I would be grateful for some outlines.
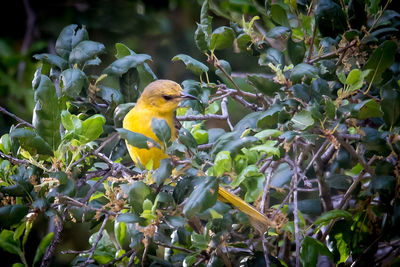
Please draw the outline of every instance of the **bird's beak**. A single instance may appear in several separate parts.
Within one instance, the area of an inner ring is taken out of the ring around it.
[[[180,98],[186,99],[190,99],[199,101],[201,103],[203,102],[198,98],[192,95],[185,93],[186,92],[181,92],[180,94]]]

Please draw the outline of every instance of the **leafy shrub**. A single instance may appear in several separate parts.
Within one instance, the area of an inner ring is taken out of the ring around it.
[[[396,225],[399,221],[399,138],[400,108],[398,34],[400,25],[399,14],[390,8],[390,1],[344,1],[320,0],[317,5],[310,1],[261,1],[234,1],[224,2],[205,0],[202,5],[194,42],[207,58],[204,62],[180,53],[171,61],[182,61],[196,79],[181,82],[185,91],[200,98],[202,102],[184,101],[176,114],[183,125],[176,140],[171,142],[169,129],[161,121],[153,127],[172,159],[165,159],[156,171],[143,170],[132,165],[125,148],[125,140],[133,146],[148,147],[149,139],[120,128],[123,117],[134,105],[143,88],[157,77],[149,67],[150,55],[136,53],[122,43],[115,44],[116,59],[100,73],[93,74],[92,66],[101,66],[101,54],[105,52],[105,45],[91,40],[85,27],[70,25],[63,29],[55,45],[56,54],[39,54],[34,57],[42,62],[32,81],[35,102],[32,124],[19,119],[0,140],[0,194],[2,198],[0,210],[0,247],[7,252],[19,256],[23,265],[33,265],[41,261],[43,266],[49,266],[66,222],[91,222],[92,228],[88,251],[66,251],[77,254],[73,265],[114,264],[170,265],[174,264],[222,266],[243,265],[294,265],[314,266],[324,258],[334,264],[389,264],[397,262],[399,235]],[[218,184],[234,189],[237,194],[269,217],[276,227],[262,231],[244,214],[228,204],[216,200]],[[26,260],[25,247],[31,230],[40,214],[47,217],[53,228],[38,245],[32,264]],[[257,57],[259,73],[236,73],[227,60],[218,57],[220,50],[232,49],[244,59]],[[246,112],[234,126],[230,118],[237,114],[231,103],[240,104]],[[228,25],[215,28],[212,24],[212,14],[225,18]],[[225,122],[221,128],[207,128],[205,122],[211,119]]]

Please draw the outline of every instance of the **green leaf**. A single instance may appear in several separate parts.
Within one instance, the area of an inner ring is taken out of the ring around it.
[[[98,42],[91,41],[87,40],[78,43],[72,50],[69,56],[69,62],[73,64],[77,63],[81,65],[83,63],[89,60],[94,59],[97,55],[105,52],[105,48],[104,45]]]
[[[0,238],[0,247],[4,250],[8,252],[13,254],[17,254],[17,255],[21,253],[20,247],[20,243],[19,239],[15,241],[13,237],[15,232],[8,230],[5,229],[1,231]],[[3,208],[5,207],[1,207],[0,210]]]
[[[186,146],[190,148],[197,148],[197,144],[198,145],[196,140],[188,130],[182,127],[179,131],[179,135],[178,138],[181,143]]]
[[[34,99],[36,103],[33,113],[33,118],[32,123],[35,128],[36,132],[49,144],[53,151],[57,149],[59,144],[61,140],[60,129],[60,122],[61,122],[59,105],[55,87],[49,78],[44,75],[40,75],[40,81],[34,92]]]
[[[39,262],[39,261],[47,248],[53,240],[54,236],[54,233],[52,232],[50,232],[42,239],[38,247],[37,248],[34,258],[33,263],[34,266],[35,264],[35,263]]]
[[[88,118],[84,121],[82,123],[82,130],[80,134],[80,135],[84,137],[85,141],[86,142],[90,142],[96,140],[103,132],[103,125],[105,124],[106,120],[103,115],[97,114]]]
[[[241,52],[248,52],[248,49],[251,44],[252,40],[250,36],[244,32],[237,37],[237,42],[238,48],[239,48]]]
[[[120,104],[115,108],[113,116],[114,124],[114,126],[118,128],[122,127],[122,122],[127,113],[135,106],[135,103],[122,103],[124,104]]]
[[[299,130],[301,131],[305,130],[310,127],[314,125],[314,120],[310,111],[304,110],[303,110],[299,112],[291,119],[291,122],[293,122],[293,127],[295,130]]]
[[[266,37],[273,38],[275,39],[280,38],[284,39],[284,37],[290,33],[290,29],[289,27],[281,26],[275,26],[277,27],[273,27],[266,35]]]
[[[118,221],[117,222],[131,223],[135,223],[139,222],[140,219],[139,216],[133,213],[126,213],[119,215],[116,220]]]
[[[202,180],[200,184],[196,186],[196,187],[193,191],[188,198],[184,207],[183,212],[187,218],[190,218],[197,214],[202,212],[211,207],[215,204],[217,199],[218,181],[216,177],[209,176]]]
[[[192,72],[196,75],[201,76],[202,74],[203,73],[208,71],[209,70],[207,66],[191,57],[187,55],[181,54],[179,54],[172,58],[172,61],[175,61],[182,60],[186,66],[186,68]]]
[[[73,24],[64,28],[57,39],[55,47],[56,53],[60,56],[65,59],[68,59],[71,51],[77,44],[84,40],[88,40],[88,33],[84,25],[82,28],[78,28],[78,25],[74,24]]]
[[[208,50],[208,46],[209,38],[206,32],[205,28],[207,28],[204,25],[200,24],[198,24],[195,33],[194,37],[195,43],[197,47],[200,51],[204,53]],[[204,2],[206,2],[205,0]]]
[[[230,172],[232,168],[232,159],[230,153],[227,151],[220,151],[216,156],[214,162],[213,170],[213,174],[217,176],[217,177],[221,177],[225,172]]]
[[[123,244],[124,246],[124,241],[127,236],[127,227],[125,223],[123,222],[115,222],[114,225],[114,231],[116,239],[122,248]]]
[[[235,35],[233,29],[229,27],[223,26],[214,30],[211,36],[209,47],[210,50],[219,50],[229,48],[231,47],[235,38]]]
[[[360,119],[365,119],[370,118],[381,117],[383,114],[381,110],[380,109],[380,105],[373,99],[369,99],[361,102],[354,106],[353,111],[354,109],[357,113],[357,118]]]
[[[311,101],[312,94],[311,87],[306,84],[296,84],[291,87],[288,89],[292,91],[294,96],[297,98],[302,100],[307,103]]]
[[[136,214],[141,214],[143,211],[143,203],[146,198],[150,195],[151,191],[151,190],[146,184],[141,181],[137,181],[131,184],[126,184],[122,186],[121,187],[125,193],[126,194],[127,194],[129,198],[129,202]],[[119,220],[122,221],[122,218]]]
[[[162,143],[166,144],[170,141],[171,137],[171,129],[165,120],[163,119],[152,118],[151,124],[153,132],[154,132],[157,137]]]
[[[3,153],[8,154],[10,153],[11,149],[11,140],[9,134],[5,134],[1,136],[0,141],[0,149]]]
[[[280,164],[273,174],[271,178],[271,186],[278,187],[283,187],[283,185],[288,184],[290,181],[293,174],[293,172],[290,167],[287,163],[284,163]]]
[[[282,69],[285,64],[285,61],[284,54],[280,51],[274,48],[268,48],[265,52],[260,55],[259,59],[258,64],[262,66],[268,66],[269,63],[271,63],[275,65],[275,66],[280,65]]]
[[[9,205],[1,207],[0,208],[0,228],[4,228],[18,223],[24,218],[27,213],[28,215],[29,207],[23,205],[17,204],[15,205]]]
[[[353,69],[348,75],[346,80],[346,84],[349,85],[351,85],[355,83],[359,80],[361,73],[362,72],[358,69]]]
[[[267,129],[263,130],[254,135],[257,138],[261,140],[264,139],[271,137],[274,138],[278,137],[283,133],[279,130],[273,129]]]
[[[347,190],[351,184],[352,184],[353,180],[350,176],[342,174],[334,174],[328,177],[327,177],[326,181],[329,187],[332,188],[340,190]]]
[[[318,232],[321,227],[328,224],[329,223],[333,220],[341,218],[348,220],[351,220],[352,218],[352,214],[347,211],[343,210],[331,210],[326,212],[316,219],[313,224],[317,226],[317,228],[314,232]]]
[[[257,145],[250,148],[251,151],[256,151],[265,153],[269,155],[270,156],[280,156],[280,149],[278,145],[277,147],[277,141],[273,140],[267,140],[266,142],[260,145]]]
[[[159,186],[164,183],[164,182],[171,174],[173,169],[173,165],[172,164],[171,159],[167,158],[160,160],[160,165],[159,167],[152,175],[157,185],[158,186]]]
[[[136,66],[136,69],[139,75],[139,85],[137,89],[141,91],[150,83],[156,80],[157,78],[147,63],[143,63]],[[130,49],[125,45],[121,43],[116,43],[115,47],[117,51],[116,58],[119,59],[129,55],[137,55],[134,51]],[[121,81],[120,79],[120,83],[121,85]],[[136,101],[137,97],[135,100]]]
[[[254,165],[249,165],[236,177],[234,179],[231,183],[230,187],[234,188],[238,187],[242,182],[251,177],[258,176],[262,175],[258,172],[258,168]]]
[[[399,90],[390,88],[382,88],[381,93],[381,97],[382,99],[380,107],[383,113],[383,117],[385,124],[391,128],[399,123],[400,119],[400,94]]]
[[[148,144],[150,143],[155,146],[159,148],[160,148],[160,144],[154,140],[140,133],[133,132],[126,129],[121,128],[117,128],[119,129],[115,129],[119,132],[121,138],[126,139],[129,145],[131,145],[138,148],[144,148],[149,149]]]
[[[121,76],[129,71],[130,69],[135,68],[139,65],[143,64],[147,61],[151,61],[151,56],[150,56],[146,54],[135,54],[133,55],[129,55],[118,59],[109,65],[103,72],[103,73],[116,75]]]
[[[42,155],[49,155],[49,156],[53,155],[53,151],[49,144],[41,137],[35,132],[27,128],[26,129],[20,128],[16,128],[18,129],[13,129],[11,133],[10,134],[10,138],[14,140],[14,138],[19,140],[21,147],[28,151],[31,155],[39,154]]]
[[[333,255],[324,244],[317,240],[308,236],[305,236],[302,242],[300,252],[300,259],[304,267],[305,266],[316,266],[317,264],[318,259],[318,255],[323,255],[328,256],[333,262]]]
[[[284,26],[290,28],[290,25],[288,20],[287,17],[286,11],[278,4],[272,4],[271,7],[271,17],[274,22],[282,26]]]
[[[282,109],[280,106],[276,105],[271,107],[268,110],[262,113],[257,122],[257,127],[262,129],[269,128],[267,129],[274,128],[275,128],[278,122],[279,113],[280,113]]]
[[[294,65],[296,65],[302,62],[303,61],[306,50],[305,43],[304,45],[304,40],[297,42],[293,41],[292,37],[290,36],[287,41],[287,50],[289,58]]]
[[[312,78],[317,78],[318,76],[318,68],[315,67],[311,65],[304,63],[300,63],[293,68],[291,73],[290,76],[290,80],[291,80],[293,84],[301,83],[303,81],[308,84],[311,82]]]
[[[64,59],[63,58],[56,55],[44,53],[42,54],[37,54],[33,56],[36,60],[39,60],[47,63],[51,65],[51,66],[55,66],[61,70],[68,68],[68,62]]]
[[[273,81],[272,79],[269,79],[261,75],[253,74],[248,74],[247,77],[248,81],[257,89],[265,95],[268,96],[273,97],[279,90],[281,86]]]
[[[72,98],[76,98],[80,93],[82,89],[86,89],[88,85],[88,80],[84,72],[78,69],[66,69],[68,70],[64,70],[61,74],[60,77],[62,81],[62,88],[64,93],[68,96]]]
[[[391,66],[394,62],[397,49],[397,44],[391,40],[387,40],[380,45],[373,53],[370,57],[365,65],[364,64],[363,70],[371,69],[372,70],[366,78],[367,81],[370,82],[379,83],[381,80],[381,76],[385,70]]]
[[[324,96],[325,108],[325,114],[328,118],[333,120],[335,118],[336,114],[336,107],[333,101],[330,97]]]

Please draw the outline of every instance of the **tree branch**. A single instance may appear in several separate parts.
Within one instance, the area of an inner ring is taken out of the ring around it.
[[[11,117],[20,123],[34,129],[36,128],[30,123],[20,118],[14,114],[6,110],[6,109],[1,106],[0,107],[0,112],[1,112]]]
[[[47,249],[44,256],[42,260],[41,267],[46,267],[50,266],[51,260],[52,259],[55,252],[55,248],[60,239],[60,235],[63,229],[63,223],[64,225],[66,211],[64,211],[61,218],[57,215],[53,216],[53,219],[55,223],[54,237],[51,243]]]

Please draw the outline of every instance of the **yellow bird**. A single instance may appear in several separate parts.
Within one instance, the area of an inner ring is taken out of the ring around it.
[[[160,143],[160,141],[154,133],[151,126],[152,118],[164,119],[171,129],[171,135],[172,139],[176,139],[176,131],[174,125],[174,112],[180,101],[186,98],[199,100],[195,97],[184,93],[180,85],[175,82],[168,80],[158,80],[149,84],[144,90],[133,109],[128,112],[123,121],[123,128],[130,130],[130,131],[140,133]],[[228,202],[249,216],[253,223],[255,223],[257,229],[265,229],[270,226],[274,227],[275,223],[251,206],[235,195],[231,193],[223,187],[220,186],[218,192],[218,199],[225,202]],[[131,158],[137,164],[140,162],[144,167],[152,160],[154,169],[159,167],[160,160],[168,157],[161,148],[154,147],[147,149],[142,149],[126,144]]]

